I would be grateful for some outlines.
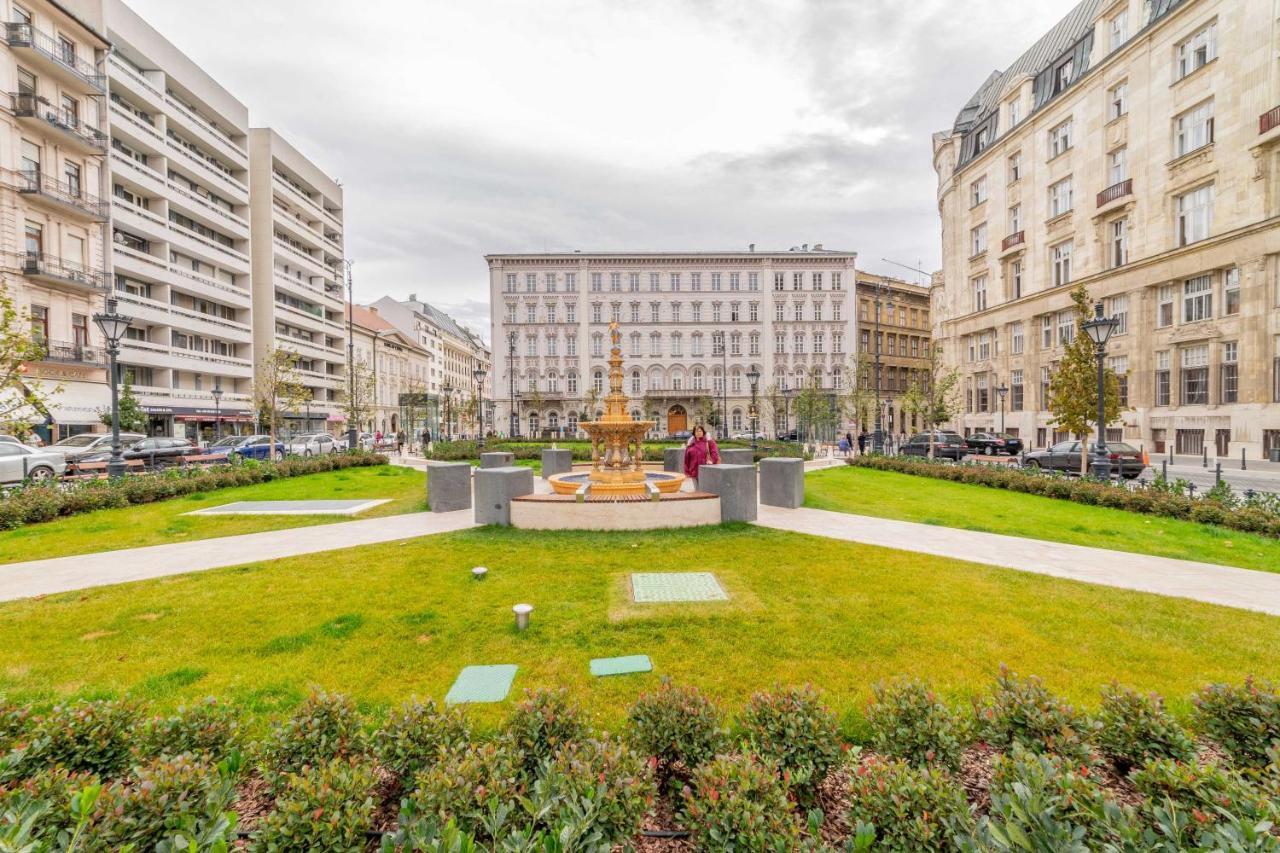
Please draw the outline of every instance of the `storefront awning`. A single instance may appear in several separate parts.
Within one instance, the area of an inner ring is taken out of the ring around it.
[[[105,383],[94,383],[69,381],[64,383],[62,392],[50,394],[44,405],[54,424],[64,425],[94,425],[102,423],[99,412],[110,408],[110,389]],[[32,422],[43,422],[45,417],[41,414],[34,418]],[[46,392],[53,386],[46,382]]]

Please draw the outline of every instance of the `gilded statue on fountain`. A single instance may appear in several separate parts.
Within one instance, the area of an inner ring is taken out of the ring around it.
[[[589,478],[593,483],[607,484],[642,483],[646,479],[642,467],[643,437],[655,424],[651,421],[635,421],[627,411],[628,398],[623,391],[624,377],[622,366],[621,335],[618,322],[613,320],[609,326],[611,340],[609,381],[611,390],[606,398],[603,417],[596,421],[581,423],[581,427],[589,436],[592,446],[592,469]]]

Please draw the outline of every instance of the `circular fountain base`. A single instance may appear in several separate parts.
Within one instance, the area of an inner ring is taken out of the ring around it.
[[[656,497],[634,495],[598,495],[581,499],[574,495],[538,494],[516,497],[511,500],[511,525],[516,528],[540,530],[644,530],[715,525],[721,522],[720,497],[701,492],[661,493]]]
[[[629,496],[646,497],[650,495],[648,485],[653,484],[661,494],[674,494],[678,492],[686,479],[685,475],[671,472],[640,471],[617,472],[630,477],[614,479],[608,477],[613,472],[601,472],[607,479],[596,479],[597,474],[587,471],[575,471],[570,473],[551,475],[547,480],[555,494],[572,496],[576,494],[583,485],[589,485],[588,494],[594,497],[624,497]]]

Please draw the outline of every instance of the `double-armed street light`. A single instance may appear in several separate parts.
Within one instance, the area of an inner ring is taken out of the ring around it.
[[[1083,329],[1095,346],[1095,355],[1097,367],[1097,423],[1098,433],[1092,465],[1092,474],[1099,479],[1109,479],[1112,472],[1105,437],[1106,414],[1105,397],[1105,371],[1104,362],[1107,343],[1120,324],[1115,317],[1105,318],[1103,304],[1100,300],[1095,305],[1094,317],[1083,323]]]
[[[117,300],[109,297],[105,304],[105,311],[94,315],[93,319],[104,337],[109,358],[109,380],[111,393],[112,436],[111,455],[106,467],[109,478],[121,478],[126,473],[126,465],[121,455],[119,398],[118,389],[118,357],[120,350],[119,345],[131,323],[131,318],[120,314],[117,309]]]

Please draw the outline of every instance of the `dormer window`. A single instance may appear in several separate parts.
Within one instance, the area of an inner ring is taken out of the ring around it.
[[[1066,89],[1072,80],[1074,64],[1072,58],[1068,58],[1055,69],[1054,78],[1054,88],[1053,93],[1057,95]]]
[[[979,153],[989,146],[990,142],[990,128],[984,127],[977,132],[975,146],[975,154]]]
[[[1008,103],[1008,109],[1009,125],[1011,128],[1017,125],[1022,120],[1021,109],[1021,101],[1016,99]]]

